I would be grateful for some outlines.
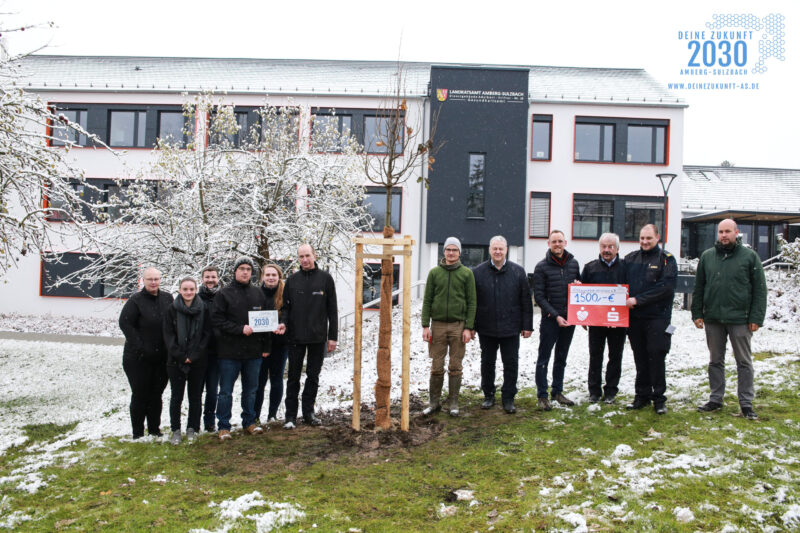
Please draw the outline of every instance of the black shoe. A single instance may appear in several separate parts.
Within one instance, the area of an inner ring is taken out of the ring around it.
[[[594,394],[593,394],[591,396],[590,394],[589,401],[591,403],[597,403],[600,401],[600,397],[598,395]]]
[[[647,400],[642,400],[637,398],[631,403],[625,406],[627,410],[639,410],[649,405],[651,401]]]
[[[516,413],[516,408],[513,400],[506,400],[504,401],[503,402],[503,407],[504,411],[508,414],[512,414]]]
[[[741,409],[741,413],[744,418],[751,420],[757,420],[758,416],[755,412],[752,407],[742,407]]]
[[[603,399],[604,403],[609,404],[613,404],[615,403],[616,397],[615,395],[606,395]]]
[[[545,397],[542,397],[538,398],[538,407],[544,411],[550,411],[552,408],[550,401]]]
[[[489,409],[495,405],[495,399],[493,398],[485,398],[481,405],[481,409],[485,409],[483,410]]]
[[[698,412],[711,412],[719,410],[724,406],[720,403],[710,401],[696,408]]]
[[[552,400],[556,401],[560,404],[566,406],[573,406],[575,405],[573,401],[568,398],[562,393],[559,393],[552,397]]]
[[[309,414],[311,415],[304,415],[303,418],[305,424],[312,426],[321,426],[322,424],[322,420],[317,417],[313,414]]]
[[[667,409],[665,405],[663,404],[657,404],[659,405],[654,405],[654,409],[656,414],[661,415],[663,415],[667,413]]]

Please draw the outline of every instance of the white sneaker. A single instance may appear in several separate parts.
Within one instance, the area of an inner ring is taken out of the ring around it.
[[[267,423],[267,425],[276,425],[279,423],[276,417],[269,417]]]
[[[178,430],[172,432],[169,442],[174,445],[179,445],[181,442],[181,434],[180,430]]]
[[[193,428],[188,428],[186,432],[186,437],[188,442],[193,442],[196,440],[197,434]]]
[[[289,420],[291,421],[287,421],[283,426],[283,429],[290,430],[295,429],[296,426],[294,422],[294,421]]]
[[[449,415],[452,417],[458,417],[459,415],[459,408],[457,407],[453,408],[452,407],[449,411]]]

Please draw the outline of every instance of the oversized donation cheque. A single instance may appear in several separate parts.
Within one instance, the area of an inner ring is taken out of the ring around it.
[[[628,295],[628,285],[587,284],[569,284],[568,323],[572,325],[615,327],[628,327],[629,315],[626,303]]]
[[[255,333],[262,332],[274,332],[279,324],[278,311],[274,310],[269,310],[265,311],[248,311],[249,319],[249,324]]]

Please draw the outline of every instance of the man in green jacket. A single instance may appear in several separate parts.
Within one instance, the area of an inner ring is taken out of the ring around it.
[[[767,291],[764,273],[760,259],[756,252],[742,245],[738,237],[739,231],[734,219],[725,219],[718,225],[718,242],[702,254],[698,266],[691,310],[694,323],[699,330],[705,327],[710,356],[710,361],[708,369],[711,394],[708,402],[698,407],[699,412],[712,412],[722,408],[725,386],[725,357],[727,337],[730,339],[737,365],[738,387],[738,398],[742,415],[749,419],[758,419],[752,404],[754,398],[753,369],[751,350],[751,335],[763,325],[766,309]]]
[[[422,411],[426,416],[441,410],[440,399],[444,376],[444,360],[449,348],[449,390],[448,407],[450,416],[459,416],[458,399],[462,377],[462,362],[465,352],[466,343],[470,342],[476,311],[476,291],[474,277],[472,271],[460,263],[461,243],[454,237],[449,237],[444,244],[444,260],[429,272],[426,283],[422,312],[423,340],[430,343],[429,355],[432,359],[430,382],[430,405]]]

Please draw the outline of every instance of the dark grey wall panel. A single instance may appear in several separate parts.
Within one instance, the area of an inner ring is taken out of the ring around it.
[[[476,68],[433,66],[431,70],[431,98],[432,118],[440,110],[434,141],[447,143],[437,155],[433,170],[429,173],[430,185],[428,196],[426,242],[443,242],[450,234],[459,237],[463,244],[486,245],[492,236],[502,233],[511,245],[521,246],[525,240],[526,174],[528,91],[529,70],[525,69]],[[469,194],[470,154],[485,154],[484,217],[468,218],[467,207]]]

